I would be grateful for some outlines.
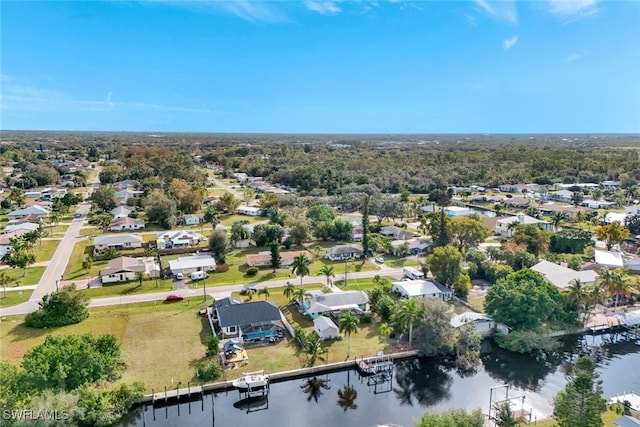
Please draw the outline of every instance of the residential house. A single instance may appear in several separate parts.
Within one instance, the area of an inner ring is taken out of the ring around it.
[[[180,273],[186,276],[187,275],[193,272],[200,271],[213,271],[216,267],[216,263],[213,257],[209,254],[199,254],[197,255],[187,256],[178,258],[178,259],[169,261],[169,267],[173,275]]]
[[[23,222],[16,224],[9,224],[4,228],[3,233],[7,234],[8,233],[16,233],[23,234],[29,232],[34,231],[40,228],[40,224],[36,223],[28,222]]]
[[[102,284],[131,281],[136,280],[136,276],[139,271],[147,277],[159,277],[160,267],[156,259],[152,257],[136,259],[136,258],[122,256],[109,261],[107,267],[99,271]]]
[[[186,214],[184,215],[183,216],[183,220],[185,225],[198,225],[204,222],[203,217],[205,216],[201,214]]]
[[[428,254],[432,252],[434,245],[430,242],[424,239],[413,238],[408,240],[395,240],[391,242],[391,247],[389,252],[395,256],[402,256],[424,254]]]
[[[598,267],[603,267],[611,269],[623,268],[625,267],[624,262],[623,255],[621,252],[607,251],[597,250],[597,248],[594,252],[594,261]]]
[[[537,219],[522,213],[513,216],[507,217],[496,221],[496,235],[503,237],[512,237],[514,229],[513,228],[515,224],[537,224],[545,230],[549,231],[553,231],[553,225],[547,221]]]
[[[560,289],[567,289],[575,279],[579,279],[583,285],[587,285],[595,283],[598,277],[597,272],[590,270],[576,271],[548,261],[543,260],[530,268],[532,270],[540,274],[550,283]]]
[[[24,193],[24,197],[28,199],[34,198],[32,199],[38,199],[41,197],[42,193],[39,191],[29,191]]]
[[[452,299],[453,295],[453,291],[437,281],[430,279],[426,279],[424,280],[412,280],[396,282],[392,282],[392,291],[398,293],[401,297],[410,298],[433,298],[448,301]]]
[[[271,267],[271,253],[268,251],[264,251],[257,254],[247,255],[247,265],[250,267]],[[307,254],[307,251],[288,251],[284,252],[280,252],[281,264],[282,267],[288,267],[293,265],[294,258],[300,254]]]
[[[449,206],[445,208],[445,212],[448,217],[466,217],[470,215],[471,215],[472,211],[471,209],[467,207],[453,206]]]
[[[349,311],[358,314],[364,314],[368,309],[368,296],[366,292],[353,290],[340,292],[324,293],[320,290],[313,290],[308,293],[310,298],[305,313],[313,318],[320,316],[325,313],[329,313],[333,316],[337,318],[339,314]]]
[[[351,217],[346,217],[342,219],[345,223],[351,224],[353,228],[350,240],[356,242],[362,241],[363,237],[362,221],[359,219]]]
[[[7,215],[9,219],[18,219],[30,216],[40,219],[48,217],[49,211],[43,207],[38,205],[32,205],[24,208],[15,210],[11,212]]]
[[[125,218],[129,216],[133,211],[134,210],[125,206],[118,206],[110,211],[111,215],[113,215],[114,219]]]
[[[625,209],[625,214],[628,215],[640,215],[640,204],[634,204],[636,205],[627,206],[623,209]]]
[[[325,250],[324,258],[333,261],[342,261],[350,259],[358,259],[363,257],[363,248],[349,245],[338,245]]]
[[[1,258],[12,250],[10,243],[10,239],[19,235],[20,234],[13,232],[15,233],[11,233],[1,234],[0,237],[0,258]]]
[[[629,415],[623,415],[615,420],[614,423],[616,427],[640,427],[640,420]]]
[[[521,209],[525,209],[531,206],[531,199],[524,197],[514,197],[512,198],[505,198],[503,202],[505,206]]]
[[[284,329],[283,315],[274,302],[270,301],[256,301],[243,303],[239,301],[227,298],[214,302],[215,315],[223,337],[229,337],[240,336],[244,339],[251,339],[256,335],[261,336],[280,334]]]
[[[114,190],[119,191],[127,189],[130,187],[134,187],[138,185],[137,181],[126,179],[128,180],[125,180],[119,181],[113,184]]]
[[[584,199],[580,202],[580,206],[589,207],[587,208],[596,209],[607,209],[612,207],[613,206],[617,205],[617,203],[615,202],[611,202],[603,200]]]
[[[503,184],[498,187],[499,191],[503,192],[512,193],[526,193],[528,190],[527,185],[523,184]]]
[[[109,248],[113,248],[117,250],[137,248],[141,248],[143,244],[143,237],[139,234],[108,234],[94,237],[94,251],[101,252]]]
[[[498,330],[504,334],[509,334],[509,328],[504,324],[495,322],[491,317],[483,313],[471,312],[469,311],[452,317],[449,322],[453,328],[458,328],[468,324],[473,324],[475,329],[481,336],[485,337],[491,335],[494,330]]]
[[[395,240],[407,240],[411,239],[415,237],[419,237],[419,234],[408,231],[401,228],[397,226],[387,226],[381,228],[379,234],[382,237],[391,237]]]
[[[319,337],[323,340],[335,339],[339,337],[340,333],[338,326],[329,318],[325,316],[318,316],[313,320],[314,326],[314,330]]]
[[[603,188],[607,190],[615,190],[619,188],[620,186],[620,181],[606,180],[608,181],[602,181],[600,184],[602,187]]]
[[[207,241],[206,237],[200,234],[190,230],[172,230],[170,231],[164,231],[157,234],[157,246],[159,250],[174,248],[189,247],[196,246],[203,242]]]
[[[245,206],[243,205],[244,206],[239,206],[236,210],[237,214],[243,215],[254,216],[259,216],[262,214],[262,210],[258,207]]]
[[[131,198],[137,197],[143,195],[144,193],[143,191],[139,191],[130,189],[126,188],[121,190],[116,191],[116,195],[117,203],[120,205],[126,205],[128,200]]]
[[[41,198],[45,200],[51,200],[64,197],[67,192],[67,188],[48,188],[41,191]]]
[[[115,219],[110,222],[107,228],[110,231],[117,231],[134,230],[145,229],[145,221],[141,219],[135,218],[125,217],[121,217]]]
[[[547,199],[550,200],[568,203],[572,203],[573,197],[574,192],[567,190],[557,190],[559,191],[555,191],[548,193],[547,194]]]
[[[603,221],[607,224],[614,223],[612,222],[617,222],[621,224],[624,224],[627,215],[626,213],[608,212],[605,216]]]

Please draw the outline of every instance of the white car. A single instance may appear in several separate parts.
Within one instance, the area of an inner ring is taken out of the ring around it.
[[[183,274],[181,273],[176,273],[174,277],[175,277],[175,279],[179,281],[179,280],[183,280],[184,278]]]
[[[384,264],[385,261],[384,258],[380,257],[376,257],[375,260],[376,263],[380,264]]]

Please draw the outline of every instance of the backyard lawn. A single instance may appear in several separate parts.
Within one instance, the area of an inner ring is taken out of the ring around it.
[[[162,280],[158,279],[157,284],[155,279],[144,279],[141,286],[138,281],[133,281],[125,283],[106,284],[100,287],[96,287],[81,291],[91,298],[98,298],[114,296],[120,296],[160,292],[173,290],[174,286],[174,283],[172,279],[166,279]]]
[[[24,290],[15,291],[7,290],[6,297],[4,292],[0,292],[0,307],[6,307],[16,305],[27,301],[30,297],[33,291],[31,290]]]
[[[484,312],[484,304],[485,298],[483,295],[482,297],[470,298],[467,302],[471,305],[478,309],[480,312]]]
[[[209,324],[197,315],[198,310],[209,303],[203,303],[202,298],[191,298],[175,303],[146,303],[90,309],[91,316],[81,323],[60,328],[40,329],[27,328],[24,324],[24,316],[13,316],[4,320],[0,329],[0,340],[3,344],[0,354],[0,360],[15,364],[20,363],[22,357],[30,349],[43,342],[47,335],[62,335],[90,333],[95,334],[111,333],[115,335],[120,343],[126,367],[123,381],[143,381],[149,392],[153,389],[159,390],[165,386],[172,387],[172,379],[176,384],[178,380],[186,385],[188,381],[193,381],[195,363],[205,356],[205,349],[200,340],[210,333]]]

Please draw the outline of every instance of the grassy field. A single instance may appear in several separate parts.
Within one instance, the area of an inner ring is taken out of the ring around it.
[[[347,276],[347,284],[346,288],[343,284],[344,282],[344,276],[340,274],[337,281],[336,279],[333,284],[344,290],[354,290],[369,291],[373,289],[377,286],[374,282],[372,278],[349,279]],[[386,276],[381,276],[382,279],[389,279],[395,281],[396,279]]]
[[[251,277],[246,275],[248,267],[246,263],[246,256],[250,254],[256,254],[260,252],[264,252],[265,248],[251,248],[231,251],[226,257],[226,262],[229,267],[229,271],[221,273],[216,273],[213,278],[215,285],[230,284],[253,282],[259,282],[283,279],[290,279],[294,283],[300,279],[291,272],[291,268],[282,268],[273,273],[273,269],[269,267],[260,268],[257,274]],[[312,252],[306,252],[307,257],[312,260],[310,267],[310,276],[318,276],[320,269],[326,264],[334,266],[334,273],[337,279],[344,275],[345,262],[336,262],[332,263],[323,259],[314,260],[314,256]],[[349,272],[372,271],[377,267],[369,263],[363,263],[359,261],[350,263],[349,268]],[[326,282],[323,275],[321,281]],[[291,250],[301,250],[296,248]]]
[[[484,304],[485,298],[484,296],[482,297],[472,298],[468,300],[469,304],[475,307],[482,312],[484,312]]]
[[[24,316],[15,316],[3,321],[0,331],[0,339],[3,343],[0,355],[0,359],[17,365],[27,351],[37,345],[42,343],[47,335],[61,335],[91,333],[96,334],[110,333],[115,335],[120,343],[127,368],[123,377],[124,381],[143,381],[150,392],[153,387],[156,391],[165,386],[171,387],[171,381],[181,381],[185,384],[193,380],[194,366],[205,355],[205,349],[201,342],[202,337],[210,334],[209,325],[197,315],[197,311],[206,305],[201,298],[193,298],[174,303],[147,303],[131,305],[106,307],[91,309],[91,316],[80,324],[45,330],[28,328],[23,324]]]
[[[99,298],[113,296],[120,296],[159,292],[174,290],[174,281],[171,279],[158,280],[157,285],[155,279],[147,279],[142,281],[142,285],[135,281],[125,283],[111,284],[104,285],[100,287],[83,290],[90,298]]]
[[[14,269],[10,268],[3,270],[15,281],[7,288],[10,289],[10,286],[29,285],[37,285],[41,278],[46,268],[47,267],[30,267],[24,271],[21,269]]]
[[[39,262],[51,260],[55,251],[60,243],[60,240],[43,240],[39,242],[36,242],[34,247],[33,252],[36,258],[36,262]]]
[[[29,299],[33,291],[32,290],[16,291],[12,291],[8,290],[5,297],[5,293],[0,291],[0,307],[6,307],[16,305],[26,301]]]
[[[63,276],[65,280],[82,279],[99,275],[100,269],[105,268],[107,264],[107,261],[94,261],[88,272],[82,268],[82,261],[88,256],[92,255],[93,243],[91,239],[77,241],[75,245]]]
[[[602,415],[603,423],[603,427],[615,427],[615,420],[619,418],[622,414],[617,412],[616,410],[620,405],[609,405],[608,410]],[[555,419],[547,419],[545,420],[538,420],[535,425],[538,427],[557,427],[558,425]],[[635,414],[636,417],[639,414]]]

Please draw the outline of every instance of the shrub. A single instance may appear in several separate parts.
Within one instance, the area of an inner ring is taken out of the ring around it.
[[[247,269],[246,274],[247,276],[251,277],[255,276],[258,272],[259,271],[258,268],[255,267],[251,267]]]
[[[25,317],[25,322],[26,326],[36,328],[58,327],[78,323],[89,317],[89,313],[86,307],[88,303],[88,299],[86,295],[77,291],[74,284],[64,287],[58,291],[44,296],[41,302],[39,303],[40,307],[37,311],[30,313]]]
[[[361,316],[360,321],[361,324],[371,324],[373,319],[371,313],[366,313]]]
[[[222,369],[220,365],[217,360],[213,359],[209,359],[199,364],[197,371],[197,377],[202,381],[214,381],[220,377],[222,373]]]
[[[220,338],[216,335],[211,335],[206,337],[203,341],[203,342],[207,349],[206,354],[208,356],[214,355],[218,353],[219,347]]]

